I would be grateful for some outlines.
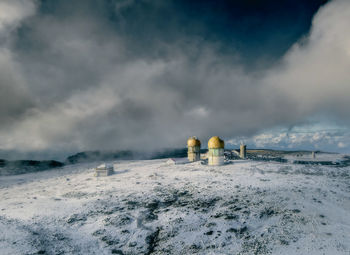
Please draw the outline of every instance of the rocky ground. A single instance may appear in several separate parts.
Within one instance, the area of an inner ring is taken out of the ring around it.
[[[1,177],[0,182],[0,254],[350,254],[350,167],[307,165],[237,160],[229,162],[225,166],[215,167],[194,163],[182,165],[168,165],[165,160],[148,160],[146,161],[123,161],[115,162],[115,174],[108,177],[93,177],[93,168],[100,162],[73,165],[54,170],[22,175]]]

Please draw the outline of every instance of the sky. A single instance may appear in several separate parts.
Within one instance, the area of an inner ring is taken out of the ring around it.
[[[190,0],[0,0],[0,156],[35,155],[42,157],[56,157],[84,150],[112,150],[131,149],[154,150],[184,147],[189,136],[197,135],[204,145],[211,136],[217,135],[225,140],[228,147],[236,148],[242,141],[252,148],[299,149],[321,150],[350,153],[350,116],[348,96],[350,92],[350,0],[278,0],[197,1]]]

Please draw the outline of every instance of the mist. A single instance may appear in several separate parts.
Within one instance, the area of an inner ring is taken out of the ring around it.
[[[149,1],[141,1],[141,6],[134,1],[109,2],[113,17],[108,16],[101,1],[59,1],[51,4],[34,1],[15,0],[0,2],[0,8],[9,11],[0,15],[0,149],[28,152],[39,151],[54,151],[59,154],[66,151],[134,149],[153,150],[184,147],[188,136],[196,135],[203,141],[216,134],[227,140],[242,136],[251,137],[264,130],[278,126],[290,127],[308,122],[314,116],[321,115],[333,122],[349,127],[350,87],[350,36],[348,32],[350,25],[350,2],[343,0],[332,1],[320,8],[313,18],[309,32],[300,38],[280,57],[268,62],[263,68],[247,63],[236,50],[227,50],[227,43],[201,37],[196,33],[166,32],[166,29],[154,30],[135,21],[136,25],[130,23],[129,11],[151,6]],[[154,15],[168,7],[161,1],[153,1]],[[171,31],[182,31],[177,22],[171,23]]]

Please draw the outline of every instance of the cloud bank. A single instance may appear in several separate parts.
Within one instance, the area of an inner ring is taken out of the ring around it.
[[[348,128],[331,125],[325,126],[324,123],[322,125],[313,123],[293,127],[288,129],[284,128],[274,128],[270,130],[264,130],[252,136],[246,137],[238,137],[226,141],[227,146],[237,148],[241,142],[248,144],[250,148],[268,148],[273,149],[296,150],[317,150],[331,152],[349,153],[350,145],[350,132]]]
[[[157,40],[157,34],[141,34],[130,38],[129,24],[124,16],[135,5],[135,1],[110,2],[113,13],[112,21],[105,18],[104,9],[95,1],[71,1],[43,10],[43,6],[39,1],[2,1],[0,8],[8,11],[0,16],[0,121],[0,149],[15,149],[27,151],[52,149],[64,151],[104,149],[153,149],[184,146],[187,136],[195,135],[205,142],[211,135],[218,135],[226,139],[242,136],[251,136],[263,130],[277,126],[293,126],[303,123],[313,116],[320,114],[349,127],[349,110],[350,102],[347,98],[350,92],[350,36],[348,32],[350,25],[350,2],[340,0],[331,2],[320,9],[313,19],[310,33],[295,44],[279,62],[266,70],[254,69],[249,70],[240,63],[239,53],[227,55],[218,41],[209,41],[195,35],[177,36],[175,40]],[[163,6],[163,1],[155,1],[155,5]]]

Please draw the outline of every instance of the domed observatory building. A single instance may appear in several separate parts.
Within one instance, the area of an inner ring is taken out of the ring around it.
[[[197,139],[197,137],[190,137],[187,142],[188,152],[188,160],[191,162],[200,160],[200,150],[201,144],[200,140]]]
[[[224,141],[219,138],[218,136],[213,136],[215,137],[210,138],[208,142],[208,165],[223,165],[224,163]]]

